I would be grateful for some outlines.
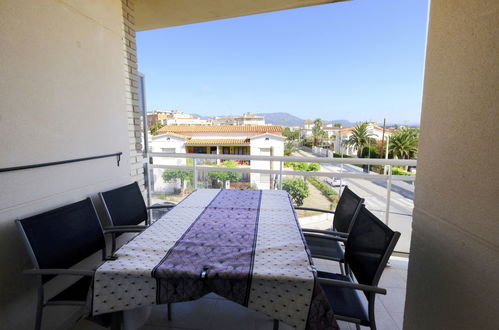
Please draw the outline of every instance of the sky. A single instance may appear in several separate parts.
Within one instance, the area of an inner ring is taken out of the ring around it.
[[[175,110],[209,116],[222,115],[238,115],[247,112],[258,113],[287,112],[301,118],[320,118],[324,120],[345,119],[352,121],[382,121],[385,117],[389,123],[412,124],[420,121],[428,4],[426,0],[354,0],[343,2],[235,18],[146,31],[137,33],[138,67],[145,76],[147,110]]]

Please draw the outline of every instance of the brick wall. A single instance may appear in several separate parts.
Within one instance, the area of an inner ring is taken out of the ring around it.
[[[131,177],[134,181],[138,181],[143,190],[144,185],[144,178],[142,156],[142,123],[140,114],[139,103],[137,75],[138,75],[137,66],[136,41],[135,32],[135,4],[136,0],[122,0],[123,26],[124,60],[125,81],[126,93],[126,110],[128,114],[128,126],[130,151]]]

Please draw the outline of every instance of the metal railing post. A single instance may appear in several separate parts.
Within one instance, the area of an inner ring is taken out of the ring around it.
[[[282,190],[283,176],[283,162],[281,159],[280,163],[279,176],[279,190]]]
[[[391,193],[392,173],[392,166],[390,165],[388,165],[388,170],[387,189],[387,200],[386,205],[385,222],[387,226],[389,223],[389,213],[390,209]]]
[[[197,189],[198,182],[197,171],[197,159],[195,158],[193,158],[193,171],[194,181],[194,185],[193,183],[194,187],[192,188]]]

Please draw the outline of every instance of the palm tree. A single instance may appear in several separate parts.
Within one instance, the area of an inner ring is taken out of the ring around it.
[[[323,123],[321,119],[319,118],[318,118],[314,121],[314,125],[312,129],[312,134],[314,138],[314,145],[317,145],[317,141],[320,139],[322,143],[322,140],[326,137],[327,139],[327,132],[326,132],[322,129]]]
[[[343,144],[348,147],[352,147],[357,150],[357,155],[359,158],[362,156],[362,152],[363,148],[371,144],[375,144],[376,140],[374,139],[374,135],[368,131],[368,121],[358,125],[353,128],[352,134]]]
[[[393,157],[394,158],[411,159],[417,156],[419,140],[419,130],[415,128],[401,128],[391,137],[390,141],[389,150]]]

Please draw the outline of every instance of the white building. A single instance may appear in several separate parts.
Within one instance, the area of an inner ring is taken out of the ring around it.
[[[148,113],[148,125],[150,126],[158,121],[163,125],[210,125],[212,124],[211,120],[205,120],[183,112],[175,110],[171,110],[165,111],[156,110],[156,111]]]
[[[343,144],[350,138],[350,137],[355,129],[355,127],[348,127],[346,128],[335,128],[327,129],[329,136],[335,136],[334,143],[334,152],[343,153],[352,156],[357,156],[357,149],[352,147],[348,147]],[[383,128],[374,122],[368,122],[367,130],[377,142],[383,140]],[[385,128],[384,136],[385,140],[393,134],[394,130],[389,128]]]
[[[284,138],[281,134],[284,127],[275,125],[227,125],[215,126],[169,125],[161,128],[158,135],[153,137],[151,142],[152,152],[183,153],[217,154],[282,156],[284,152]],[[250,184],[254,185],[259,189],[268,189],[271,182],[270,175],[266,174],[252,173],[248,178]],[[253,169],[279,169],[279,162],[259,161],[238,161],[241,167],[249,167]],[[163,169],[155,169],[153,173],[156,191],[172,192],[176,187],[164,183],[161,177]],[[155,158],[154,163],[162,165],[186,165],[185,158]],[[206,165],[221,163],[220,161],[202,162]]]
[[[248,112],[238,117],[215,117],[212,121],[214,125],[265,125],[265,120],[264,116],[261,116],[254,114]]]

